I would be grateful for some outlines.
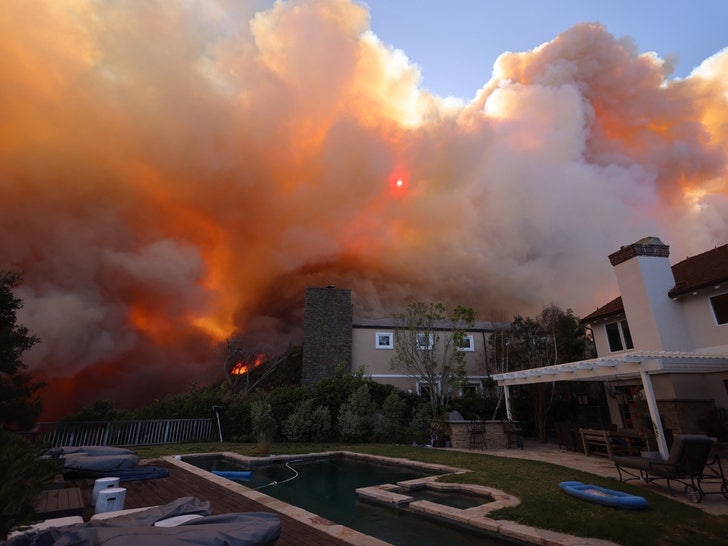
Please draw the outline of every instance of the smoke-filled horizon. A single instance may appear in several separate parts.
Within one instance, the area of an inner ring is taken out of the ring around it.
[[[686,79],[669,81],[669,63],[613,36],[598,24],[578,24],[532,51],[502,54],[474,100],[463,104],[431,95],[420,87],[418,67],[371,33],[367,9],[349,0],[289,1],[255,14],[245,3],[148,1],[3,2],[0,12],[1,125],[0,156],[0,268],[25,272],[18,294],[25,302],[18,319],[43,341],[26,354],[25,362],[52,385],[45,394],[47,416],[59,417],[95,400],[108,399],[126,407],[223,378],[224,341],[235,336],[274,352],[300,341],[305,288],[330,285],[352,289],[356,317],[388,316],[415,300],[471,305],[481,320],[509,320],[516,314],[533,315],[552,303],[584,315],[617,294],[608,254],[645,236],[658,236],[672,248],[672,264],[728,240],[726,175],[728,51],[717,52]]]

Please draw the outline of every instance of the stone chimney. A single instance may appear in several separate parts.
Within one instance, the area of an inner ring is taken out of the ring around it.
[[[669,247],[656,237],[646,237],[611,254],[609,259],[614,268],[635,350],[694,351],[681,305],[673,301],[668,295],[669,290],[676,284],[669,261]]]
[[[343,364],[347,372],[351,372],[353,306],[351,300],[351,291],[347,289],[340,289],[331,286],[324,288],[308,288],[306,292],[304,314],[304,327],[302,377],[302,385],[313,385],[332,375],[338,365]]]

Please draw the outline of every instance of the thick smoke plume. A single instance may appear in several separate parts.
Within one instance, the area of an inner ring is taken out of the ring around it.
[[[477,96],[464,103],[445,100],[421,89],[419,69],[401,52],[384,45],[370,30],[366,8],[349,0],[288,1],[256,13],[251,3],[150,0],[142,2],[8,0],[0,5],[0,268],[24,272],[22,323],[43,340],[25,358],[31,368],[51,382],[46,395],[47,417],[57,417],[102,397],[127,406],[223,377],[224,340],[237,335],[276,351],[300,340],[304,288],[331,284],[353,289],[356,316],[389,316],[411,300],[472,304],[481,319],[510,320],[516,313],[531,315],[552,302],[584,316],[617,292],[606,255],[645,236],[656,235],[671,246],[676,260],[726,242],[728,211],[726,179],[728,52],[719,52],[683,80],[670,80],[670,64],[595,24],[576,25],[533,51],[502,54]]]

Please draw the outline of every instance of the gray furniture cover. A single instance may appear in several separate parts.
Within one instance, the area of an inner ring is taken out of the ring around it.
[[[163,506],[119,517],[91,521],[81,524],[45,529],[38,532],[31,531],[12,538],[6,544],[10,546],[128,546],[190,545],[209,546],[272,546],[276,544],[281,532],[280,518],[275,514],[263,512],[235,513],[210,516],[210,503],[191,497],[185,497]],[[157,521],[182,514],[199,514],[205,516],[191,520],[174,527],[156,527],[152,525]]]
[[[140,459],[136,453],[128,449],[110,446],[75,446],[58,448],[49,452],[53,458],[64,458],[64,470],[79,470],[101,472],[136,468]]]

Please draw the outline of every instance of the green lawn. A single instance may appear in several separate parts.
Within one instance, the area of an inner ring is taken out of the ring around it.
[[[683,545],[692,546],[697,544],[728,545],[728,516],[710,516],[697,508],[651,492],[646,488],[621,483],[616,480],[541,462],[446,450],[438,450],[380,444],[280,444],[273,445],[272,453],[291,454],[312,452],[345,450],[447,465],[470,469],[471,473],[441,478],[450,481],[491,486],[518,497],[522,501],[519,506],[491,513],[493,518],[512,520],[523,524],[585,537],[606,539],[625,546]],[[564,494],[558,488],[559,482],[568,480],[581,481],[640,495],[648,500],[650,507],[647,511],[628,511],[604,507],[582,501]],[[258,455],[253,444],[211,443],[140,447],[134,449],[142,458],[191,453],[229,451],[251,456]]]

